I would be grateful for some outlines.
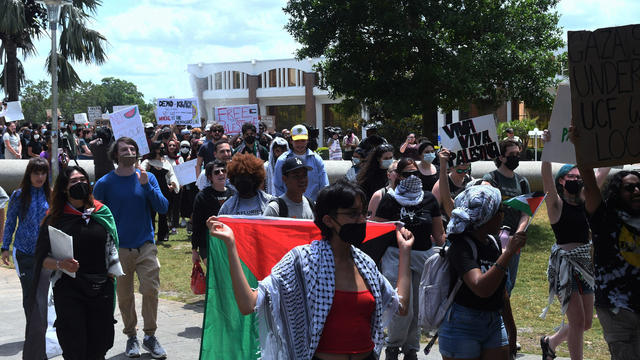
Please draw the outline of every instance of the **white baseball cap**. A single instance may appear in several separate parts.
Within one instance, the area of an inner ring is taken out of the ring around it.
[[[291,132],[292,140],[308,140],[308,131],[306,127],[303,125],[299,124],[292,127]]]

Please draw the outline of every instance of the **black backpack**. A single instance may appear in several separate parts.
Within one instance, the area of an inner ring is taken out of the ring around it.
[[[277,197],[277,198],[270,200],[269,203],[276,202],[277,202],[279,211],[278,217],[288,217],[288,206],[287,206],[285,201],[281,197]],[[314,210],[314,201],[305,195],[303,195],[303,198],[307,200],[312,211]]]

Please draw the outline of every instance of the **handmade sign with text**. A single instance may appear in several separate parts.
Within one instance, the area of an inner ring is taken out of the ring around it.
[[[235,135],[241,133],[241,128],[244,123],[249,122],[253,124],[258,128],[258,104],[251,104],[249,105],[216,107],[215,112],[215,117],[217,122],[223,125],[226,135]]]
[[[486,160],[490,160],[500,155],[494,115],[486,115],[482,116],[460,121],[445,125],[439,128],[439,135],[442,146],[451,151],[451,156],[449,162],[450,167],[465,163]]]
[[[102,118],[102,110],[100,106],[89,106],[87,109],[87,113],[88,119],[91,124],[95,124],[97,120],[101,120]]]
[[[198,102],[196,98],[182,99],[174,99],[169,98],[165,99],[157,99],[156,118],[159,125],[183,125],[200,126],[200,120]]]
[[[568,31],[568,54],[571,90],[573,125],[577,128],[576,151],[577,163],[587,166],[598,167],[635,163],[640,162],[640,24],[599,29],[592,31]]]
[[[545,143],[541,161],[575,164],[576,158],[574,145],[569,141],[569,128],[571,121],[571,94],[569,84],[560,84],[557,89],[557,93],[552,112],[549,124],[550,140]]]
[[[78,114],[74,114],[74,121],[76,124],[80,124],[83,125],[88,123],[89,121],[86,113],[80,113]]]
[[[137,105],[131,107],[109,114],[109,118],[115,139],[122,137],[130,137],[137,143],[139,150],[139,155],[144,155],[150,152],[144,131],[141,117]]]

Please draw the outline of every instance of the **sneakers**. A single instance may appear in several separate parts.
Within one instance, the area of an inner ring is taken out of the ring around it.
[[[193,228],[191,220],[190,219],[187,223],[186,227],[186,231],[188,235],[192,235]]]
[[[400,351],[399,347],[386,347],[385,352],[385,360],[398,360],[398,358]]]
[[[166,359],[167,355],[166,352],[159,343],[155,336],[149,336],[145,335],[142,346],[146,350],[151,354],[152,358],[157,359]]]
[[[125,355],[130,358],[136,358],[140,357],[140,346],[136,336],[132,336],[130,337],[129,337],[126,344]]]

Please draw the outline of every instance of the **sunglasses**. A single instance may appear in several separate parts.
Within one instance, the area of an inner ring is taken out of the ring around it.
[[[419,177],[420,174],[418,170],[414,170],[416,171],[412,171],[402,172],[400,173],[402,177],[407,178],[413,175],[417,177]]]
[[[214,169],[213,172],[214,175],[219,175],[224,174],[226,173],[226,169]]]
[[[631,183],[623,186],[621,187],[626,191],[632,193],[634,192],[636,188],[639,189],[640,189],[640,183]]]
[[[456,169],[456,173],[461,174],[470,173],[471,171],[471,167],[470,167],[466,169]]]

